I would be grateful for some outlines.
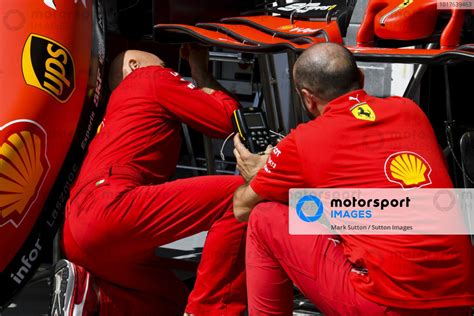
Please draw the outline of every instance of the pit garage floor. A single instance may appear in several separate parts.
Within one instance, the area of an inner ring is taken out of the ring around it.
[[[49,294],[49,289],[48,280],[43,280],[35,284],[31,284],[24,288],[20,294],[8,308],[3,311],[3,313],[0,313],[1,316],[48,316]],[[43,271],[47,268],[44,266],[39,269],[39,271],[43,270]]]
[[[36,283],[27,285],[14,301],[0,315],[1,316],[47,316],[49,303],[49,280],[43,279]],[[164,246],[157,249],[156,256],[193,261],[199,260],[206,235],[206,233],[202,233],[191,237],[177,241],[173,243]],[[309,312],[301,310],[295,310],[293,316],[323,315],[315,312]],[[183,271],[176,271],[177,275],[184,280],[188,279],[193,276],[189,272]],[[49,267],[45,265],[38,270],[38,273],[43,272]]]
[[[9,307],[2,312],[0,316],[41,316],[48,315],[49,297],[49,280],[44,279],[36,283],[27,285]],[[194,261],[199,260],[207,233],[201,233],[158,248],[156,252],[157,256],[172,258],[177,259]],[[179,271],[177,273],[182,280],[192,277],[191,272]],[[49,267],[45,265],[38,270],[38,274],[44,271]]]

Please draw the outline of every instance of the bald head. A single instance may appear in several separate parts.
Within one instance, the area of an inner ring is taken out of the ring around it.
[[[298,90],[307,89],[318,98],[325,102],[329,102],[334,99],[353,90],[361,89],[362,79],[354,58],[351,52],[341,45],[333,43],[321,43],[315,45],[308,49],[300,56],[295,65],[294,70],[294,76],[295,84]]]
[[[164,67],[164,62],[160,58],[153,54],[147,52],[136,50],[128,50],[121,53],[115,57],[110,66],[109,71],[109,87],[112,92],[120,83],[123,79],[135,70],[139,68],[150,66],[159,66]]]

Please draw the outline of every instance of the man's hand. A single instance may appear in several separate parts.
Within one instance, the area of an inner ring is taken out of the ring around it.
[[[263,155],[252,154],[244,145],[241,141],[238,133],[234,137],[234,154],[237,160],[237,168],[247,183],[251,181],[255,176],[261,168],[263,168],[265,164],[272,149],[272,146],[268,146],[267,149]]]
[[[214,78],[209,70],[209,51],[207,47],[197,44],[183,44],[180,50],[180,54],[181,58],[188,61],[191,69],[191,74],[197,85],[201,90],[208,94],[212,94],[216,91],[222,91],[231,97],[237,99],[228,91]]]
[[[191,74],[193,78],[196,82],[198,86],[203,89],[206,93],[210,94],[214,92],[214,90],[221,90],[220,87],[212,76],[209,71],[209,53],[208,48],[201,45],[195,44],[183,44],[180,50],[180,54],[181,58],[188,61],[191,69]]]
[[[181,58],[188,61],[192,72],[197,74],[206,75],[209,73],[208,67],[209,61],[209,53],[208,48],[198,44],[183,44],[180,50],[180,54]]]

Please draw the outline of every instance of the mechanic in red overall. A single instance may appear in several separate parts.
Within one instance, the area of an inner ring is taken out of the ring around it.
[[[363,75],[358,69],[353,56],[347,49],[336,44],[325,43],[316,45],[303,53],[294,67],[295,83],[307,111],[314,119],[297,127],[275,147],[265,165],[262,157],[250,154],[236,136],[234,140],[236,145],[234,152],[238,160],[238,167],[248,182],[234,193],[234,212],[239,220],[249,220],[246,256],[248,296],[250,315],[292,315],[293,283],[326,315],[470,315],[470,306],[474,306],[474,288],[472,265],[471,244],[468,236],[364,235],[311,235],[289,235],[288,209],[289,189],[294,188],[452,188],[445,161],[428,120],[415,103],[405,98],[393,97],[382,99],[370,96],[363,89]],[[414,161],[421,164],[418,173],[397,174],[397,169],[387,168],[399,156],[409,164]]]
[[[167,68],[157,56],[141,51],[127,51],[119,55],[111,64],[110,85],[113,90],[100,131],[91,144],[77,180],[72,188],[66,211],[62,242],[67,261],[61,261],[56,268],[54,293],[52,299],[52,315],[92,315],[98,311],[100,315],[181,315],[185,312],[194,315],[240,315],[246,308],[246,299],[244,253],[246,224],[236,220],[232,211],[232,194],[244,181],[239,176],[204,176],[168,182],[175,169],[179,155],[181,140],[180,130],[182,122],[210,137],[224,138],[233,131],[230,117],[239,104],[228,95],[208,72],[208,52],[204,48],[185,46],[181,55],[189,61],[197,87],[181,78],[179,74]],[[166,260],[155,257],[155,248],[204,231],[209,231],[198,270],[197,280],[191,295],[183,283],[175,276]]]

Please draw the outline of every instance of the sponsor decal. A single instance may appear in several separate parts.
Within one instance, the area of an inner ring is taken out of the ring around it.
[[[360,119],[358,120],[374,121],[376,120],[376,116],[374,111],[373,110],[366,102],[357,104],[350,109],[355,118]]]
[[[414,0],[404,0],[398,7],[402,9],[407,7],[408,6],[413,3]]]
[[[391,182],[399,184],[404,189],[420,188],[431,184],[430,174],[432,170],[431,167],[425,159],[419,155],[413,152],[398,152],[388,157],[385,163],[385,172],[387,179]]]
[[[103,129],[105,126],[105,120],[102,120],[97,129],[96,135],[100,134],[100,133]]]
[[[19,226],[36,200],[50,167],[46,154],[47,144],[47,135],[44,129],[36,122],[27,120],[19,120],[8,123],[0,128],[0,228],[10,222],[15,228]]]
[[[44,4],[52,9],[57,10],[54,0],[43,0],[43,2]],[[87,9],[86,1],[87,0],[81,0],[81,2],[85,9],[86,7]],[[78,2],[78,0],[74,0],[74,3],[77,4]]]
[[[189,82],[183,78],[182,78],[178,72],[170,72],[171,75],[175,77],[179,77],[181,82],[187,83],[187,88],[191,89],[193,90],[197,88],[194,84]]]
[[[45,0],[43,1],[45,5],[52,9],[56,10],[56,6],[54,2],[54,0]]]
[[[17,284],[21,284],[32,268],[34,263],[37,261],[40,256],[40,253],[43,248],[41,244],[41,240],[38,238],[35,243],[34,247],[29,253],[22,256],[21,261],[21,266],[15,273],[11,273],[10,276]]]
[[[286,31],[290,31],[297,26],[293,25],[295,24],[291,24],[289,25],[283,25],[277,28],[277,30]]]
[[[407,7],[411,4],[412,4],[414,0],[404,0],[402,3],[392,10],[390,11],[386,14],[381,17],[379,22],[380,22],[381,25],[385,25],[386,20],[392,15],[401,10]]]
[[[332,10],[338,6],[336,5],[322,5],[318,2],[319,3],[296,3],[292,4],[279,8],[278,9],[278,10],[287,12],[291,12],[294,11],[298,13],[306,13],[310,11],[327,11]]]
[[[290,30],[290,32],[297,33],[302,33],[306,34],[310,33],[314,33],[318,31],[318,29],[307,28],[303,28],[297,27],[295,28]]]
[[[318,29],[308,28],[297,27],[297,26],[293,24],[291,25],[284,25],[277,28],[277,30],[283,31],[285,32],[309,34],[310,33],[314,33],[318,31]]]
[[[75,70],[74,61],[70,52],[61,44],[49,38],[35,34],[31,34],[24,45],[22,60],[22,70],[24,78],[27,84],[44,91],[52,96],[59,102],[64,103],[68,101],[72,95],[75,89]]]
[[[264,171],[268,173],[272,173],[272,170],[277,168],[277,163],[270,157],[269,157],[267,162],[264,167]],[[283,153],[277,148],[279,147],[274,147],[272,151],[273,154],[275,158],[277,158]]]

